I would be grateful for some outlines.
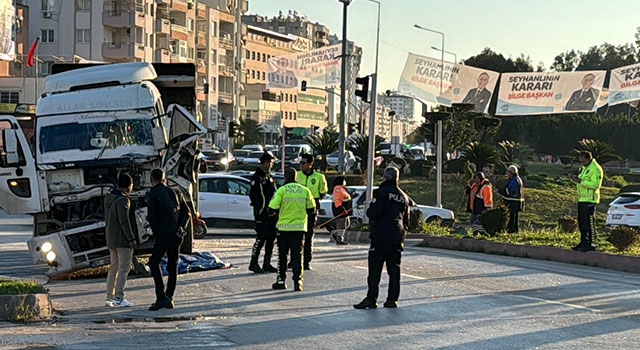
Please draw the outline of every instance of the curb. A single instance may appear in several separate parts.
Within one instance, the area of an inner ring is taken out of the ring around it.
[[[467,238],[459,239],[443,237],[425,237],[423,243],[425,247],[444,249],[483,253],[541,260],[546,260],[564,263],[597,267],[619,271],[636,273],[640,273],[640,257],[621,255],[615,255],[597,252],[580,252],[559,248],[509,244]]]
[[[37,294],[11,295],[0,295],[0,320],[17,321],[28,321],[48,319],[52,319],[52,308],[49,294],[45,293],[39,293]]]

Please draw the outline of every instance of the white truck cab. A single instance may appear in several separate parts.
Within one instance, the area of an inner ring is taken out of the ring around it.
[[[130,196],[135,206],[138,253],[149,251],[154,241],[146,219],[146,195],[151,187],[149,178],[151,170],[158,167],[163,168],[167,175],[168,185],[182,192],[192,208],[196,207],[197,194],[196,163],[196,140],[207,131],[185,108],[176,104],[168,105],[165,111],[163,100],[167,97],[154,82],[157,76],[154,66],[148,63],[120,63],[95,66],[70,70],[47,77],[37,104],[34,133],[29,140],[13,116],[0,116],[1,145],[0,162],[0,207],[10,214],[31,214],[34,218],[34,233],[28,244],[34,263],[47,262],[50,266],[49,276],[108,263],[109,255],[105,240],[103,198],[114,186],[120,173],[127,173],[134,178],[134,188]],[[195,75],[186,74],[173,80],[183,82],[173,88],[189,91],[195,96]],[[190,252],[192,242],[189,236],[184,244],[186,252]],[[193,78],[193,85],[183,83]]]

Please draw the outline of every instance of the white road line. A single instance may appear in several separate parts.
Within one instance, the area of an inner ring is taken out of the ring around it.
[[[572,308],[591,311],[593,312],[597,312],[598,313],[603,311],[596,309],[583,306],[574,304],[567,303],[556,301],[539,298],[520,295],[507,294],[515,297],[522,298],[524,299],[552,304],[566,306]]]
[[[419,280],[427,280],[427,278],[422,277],[418,276],[401,273],[402,276]],[[355,268],[366,270],[368,270],[368,267],[359,266],[355,266]]]

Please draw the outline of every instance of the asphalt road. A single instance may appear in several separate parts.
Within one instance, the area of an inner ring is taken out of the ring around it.
[[[197,242],[197,250],[214,252],[222,259],[233,264],[235,268],[180,275],[176,297],[176,309],[151,312],[146,309],[153,300],[153,284],[151,278],[131,278],[127,285],[127,298],[137,305],[131,308],[107,308],[103,306],[105,278],[51,281],[47,286],[59,317],[53,322],[19,325],[0,322],[0,348],[110,349],[142,347],[170,349],[219,347],[257,349],[290,348],[319,349],[637,349],[640,341],[640,275],[542,261],[413,247],[417,241],[410,241],[403,256],[400,307],[396,309],[356,310],[351,307],[366,295],[366,245],[339,247],[329,243],[326,235],[318,235],[312,270],[305,273],[305,290],[301,292],[270,290],[275,274],[253,274],[247,270],[252,240],[245,238],[223,238],[213,235]],[[28,236],[18,233],[11,235],[7,229],[0,227],[0,251],[5,254],[4,246]],[[386,274],[383,274],[380,302],[386,297]],[[5,273],[7,255],[2,255],[0,275]],[[26,276],[34,274],[30,267],[23,270]],[[26,252],[11,251],[18,257]]]

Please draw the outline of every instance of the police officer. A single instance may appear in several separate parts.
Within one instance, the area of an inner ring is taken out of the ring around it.
[[[259,158],[260,164],[251,178],[250,199],[253,210],[255,222],[255,228],[257,235],[253,248],[249,270],[257,273],[270,272],[277,272],[276,268],[272,266],[270,262],[273,250],[274,243],[276,236],[275,217],[269,217],[267,211],[268,204],[276,191],[275,183],[270,174],[275,157],[271,152],[265,151]],[[263,246],[265,249],[262,269],[258,263],[260,252]]]
[[[303,291],[303,276],[304,272],[301,259],[302,249],[302,239],[307,228],[308,220],[308,216],[315,212],[315,202],[310,190],[296,182],[296,169],[290,168],[285,171],[285,184],[280,187],[269,204],[269,212],[274,215],[278,212],[278,220],[277,224],[278,236],[278,270],[276,282],[272,286],[273,289],[287,289],[285,282],[286,276],[287,255],[291,250],[291,262],[293,273],[294,291]]]
[[[328,191],[328,189],[325,176],[321,173],[314,171],[314,157],[310,154],[304,154],[301,158],[300,165],[301,169],[297,174],[297,182],[308,188],[311,192],[315,201],[316,210],[320,208],[320,201]],[[307,224],[307,228],[304,237],[304,270],[311,270],[310,263],[312,259],[313,241],[314,231],[316,221],[317,211],[314,211],[309,217],[309,221]]]
[[[405,233],[409,223],[409,198],[398,186],[399,170],[394,167],[387,167],[384,172],[384,181],[375,192],[367,214],[371,221],[370,225],[371,231],[370,236],[371,242],[368,257],[368,288],[367,297],[353,307],[357,309],[369,309],[378,307],[377,300],[383,264],[386,264],[389,280],[388,295],[384,306],[388,308],[396,308],[400,290],[400,273],[401,253],[403,249]]]

